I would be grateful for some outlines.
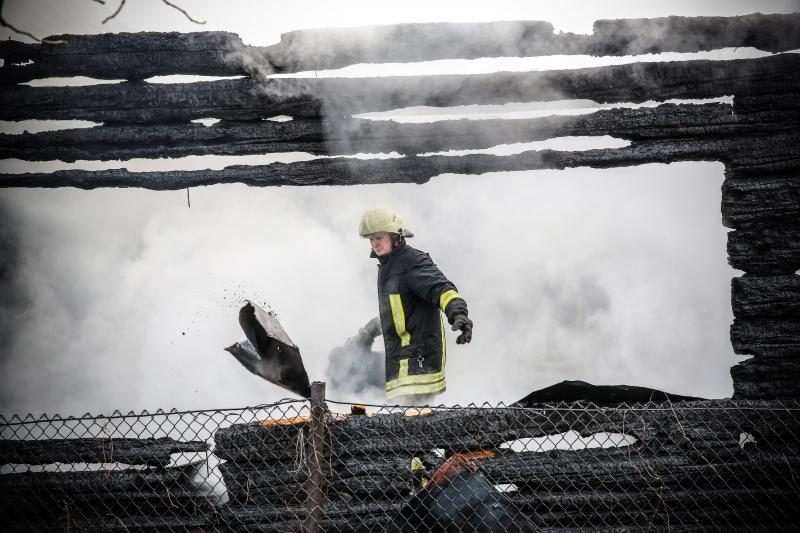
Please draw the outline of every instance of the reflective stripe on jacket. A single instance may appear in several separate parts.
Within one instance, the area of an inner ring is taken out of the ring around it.
[[[379,257],[378,291],[379,303],[379,312],[386,354],[386,399],[403,396],[433,394],[442,392],[446,389],[445,370],[446,353],[445,330],[440,311],[445,312],[450,322],[455,314],[467,312],[466,302],[458,293],[455,285],[448,280],[433,262],[428,254],[413,248],[401,241],[399,246],[386,256]]]

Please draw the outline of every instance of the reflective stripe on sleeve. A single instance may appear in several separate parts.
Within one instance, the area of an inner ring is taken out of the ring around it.
[[[454,290],[448,290],[441,294],[439,301],[439,307],[443,313],[444,312],[448,304],[454,299],[458,298],[462,298],[460,294],[459,294]]]
[[[401,341],[401,347],[409,346],[411,341],[410,334],[406,329],[405,315],[400,294],[394,293],[389,295],[389,299],[395,328],[397,334]]]

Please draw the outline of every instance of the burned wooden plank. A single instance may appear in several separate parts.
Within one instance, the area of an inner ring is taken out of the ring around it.
[[[734,315],[738,317],[751,317],[756,318],[777,317],[781,318],[794,317],[800,320],[800,275],[790,275],[762,276],[748,275],[732,279],[732,304]]]
[[[767,172],[746,177],[739,177],[742,170],[726,167],[726,179],[722,186],[722,221],[725,226],[736,229],[772,229],[795,226],[800,217],[800,172],[777,173]],[[789,144],[786,149],[792,149]]]
[[[556,494],[572,491],[591,492],[606,489],[634,491],[663,488],[695,488],[699,490],[712,489],[716,487],[741,488],[792,488],[794,484],[789,474],[776,481],[775,476],[785,473],[800,474],[800,456],[750,451],[741,448],[737,440],[730,439],[726,448],[732,453],[700,456],[689,453],[692,449],[675,446],[669,454],[653,454],[637,446],[619,448],[558,450],[540,453],[530,452],[502,455],[477,462],[479,469],[493,484],[513,484],[521,495],[544,491]]]
[[[757,356],[737,364],[731,368],[731,375],[733,379],[734,399],[761,399],[794,400],[800,395],[800,359],[796,357],[785,357]]]
[[[751,46],[771,52],[787,51],[800,47],[800,18],[797,14],[781,15],[754,14],[738,17],[669,17],[645,19],[600,20],[595,22],[592,34],[556,33],[551,23],[536,21],[517,21],[462,24],[441,23],[389,25],[359,28],[303,30],[282,34],[280,43],[265,49],[268,66],[275,71],[305,71],[338,68],[357,63],[374,63],[424,61],[440,59],[473,59],[485,57],[523,57],[558,54],[631,55],[665,52],[695,52],[730,47]]]
[[[144,439],[122,438],[51,439],[41,440],[0,440],[0,464],[25,464],[38,465],[42,464],[83,462],[90,463],[110,463],[114,462],[137,465],[165,466],[170,463],[170,454],[184,452],[203,452],[208,450],[207,443],[200,441],[183,442],[165,437]]]
[[[0,43],[0,56],[7,60],[0,70],[0,78],[4,84],[25,82],[41,78],[84,76],[97,79],[118,80],[142,80],[153,76],[181,74],[215,76],[243,76],[249,73],[242,62],[244,46],[238,35],[227,32],[202,32],[178,33],[139,32],[135,33],[111,33],[92,35],[57,35],[46,38],[60,44],[39,44],[25,45],[12,41]]]
[[[103,187],[139,187],[157,190],[173,190],[196,186],[238,182],[254,186],[304,186],[388,183],[424,183],[434,176],[447,173],[466,174],[575,167],[608,168],[653,163],[667,163],[679,161],[708,161],[729,160],[740,167],[747,164],[748,153],[759,151],[761,158],[758,164],[764,167],[772,155],[776,166],[800,166],[800,153],[791,162],[784,159],[785,147],[800,142],[800,132],[748,138],[707,138],[640,142],[618,149],[598,149],[576,152],[546,150],[503,156],[477,154],[460,156],[439,155],[390,159],[358,159],[336,158],[253,166],[233,165],[220,170],[145,172],[132,172],[122,169],[95,171],[67,170],[48,173],[0,174],[0,187],[74,187],[88,189]],[[789,210],[797,210],[797,206],[782,200]],[[758,213],[764,211],[757,205]]]
[[[181,157],[189,155],[242,155],[287,152],[303,152],[321,155],[342,155],[396,152],[403,155],[414,155],[440,151],[489,148],[498,145],[542,140],[562,136],[608,135],[629,140],[682,139],[692,137],[751,135],[762,132],[768,134],[795,129],[800,119],[800,110],[794,113],[783,110],[762,110],[751,113],[732,113],[730,104],[666,104],[650,109],[621,109],[603,110],[583,116],[555,116],[531,119],[451,120],[418,124],[379,120],[355,119],[339,121],[325,121],[318,119],[301,119],[284,122],[267,121],[243,122],[223,121],[208,127],[198,124],[104,126],[13,135],[0,134],[0,158],[15,158],[33,161],[56,160],[71,162],[78,160],[126,160],[137,157]]]
[[[220,510],[219,531],[269,531],[280,532],[301,530],[302,521],[306,516],[306,510],[296,505],[265,505],[230,505]],[[387,501],[360,502],[330,502],[325,505],[321,524],[323,531],[386,531],[402,507],[403,502]]]
[[[629,530],[650,530],[654,527],[691,531],[713,529],[721,526],[721,529],[740,528],[750,529],[751,524],[757,527],[766,524],[782,530],[790,528],[797,515],[797,505],[792,493],[778,489],[766,489],[759,491],[721,487],[715,490],[699,491],[694,489],[671,490],[574,492],[555,494],[543,492],[532,495],[511,494],[509,498],[516,509],[530,515],[540,527],[570,527],[595,529],[612,526]]]
[[[670,17],[647,19],[600,20],[595,22],[592,34],[555,33],[551,23],[540,21],[516,21],[460,24],[450,23],[406,24],[354,28],[301,30],[282,34],[280,43],[267,47],[245,46],[237,35],[225,32],[162,33],[148,32],[89,35],[58,35],[47,38],[61,44],[25,44],[14,41],[0,43],[0,55],[7,63],[1,70],[3,83],[17,83],[39,78],[81,76],[103,79],[137,80],[157,75],[182,74],[229,76],[276,72],[291,72],[338,68],[358,63],[426,61],[441,59],[471,59],[487,57],[524,57],[559,54],[630,55],[666,52],[694,52],[730,47],[752,46],[765,51],[780,52],[800,48],[800,17],[796,14],[755,14],[737,17]]]
[[[782,54],[763,58],[742,60],[641,63],[571,70],[536,72],[508,72],[474,75],[451,75],[360,78],[233,80],[179,84],[155,84],[136,82],[75,87],[37,87],[17,86],[0,88],[0,120],[49,119],[74,119],[101,122],[184,122],[207,117],[232,120],[252,120],[284,115],[303,117],[324,115],[333,118],[371,111],[383,111],[412,106],[443,106],[560,100],[570,98],[590,99],[600,103],[637,102],[675,98],[710,98],[733,94],[742,96],[800,91],[800,81],[795,74],[800,66],[798,54]]]
[[[749,318],[736,317],[730,329],[731,340],[735,354],[740,354],[762,356],[790,356],[794,357],[800,355],[800,319],[794,316],[775,318],[771,317],[763,318]]]
[[[752,229],[740,229],[728,232],[727,243],[728,262],[732,267],[749,273],[761,275],[792,274],[800,270],[800,226],[785,224],[773,228],[767,227]]]
[[[134,491],[144,486],[169,486],[190,485],[190,480],[198,466],[196,462],[187,465],[162,469],[136,469],[132,468],[100,470],[78,470],[27,472],[0,475],[0,491],[7,495],[19,491],[40,492],[49,492],[57,491],[64,494],[71,494]],[[74,467],[64,466],[65,469]]]

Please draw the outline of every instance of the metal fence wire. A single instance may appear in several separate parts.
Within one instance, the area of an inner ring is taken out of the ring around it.
[[[74,417],[0,417],[0,531],[474,531],[797,530],[800,513],[800,404],[794,402],[699,401],[602,407],[589,404],[557,404],[523,408],[501,406],[412,408],[288,400],[255,408],[138,413]]]

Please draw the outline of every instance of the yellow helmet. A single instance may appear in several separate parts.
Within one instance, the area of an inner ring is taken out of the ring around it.
[[[393,233],[408,238],[413,237],[413,233],[406,228],[403,219],[399,216],[395,210],[389,207],[380,206],[368,209],[362,216],[359,226],[359,233],[361,237],[367,237],[372,234],[382,232]]]

